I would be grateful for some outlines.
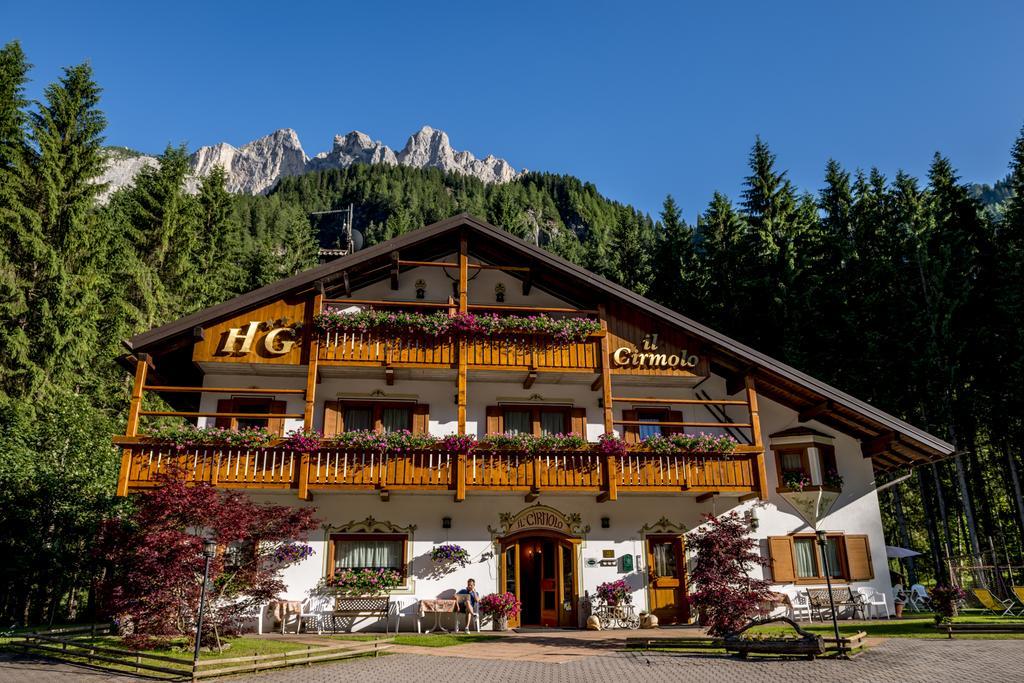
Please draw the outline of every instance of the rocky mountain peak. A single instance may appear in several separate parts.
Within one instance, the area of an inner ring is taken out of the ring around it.
[[[454,150],[446,132],[428,126],[424,126],[409,138],[404,148],[397,154],[386,145],[359,131],[334,136],[332,148],[311,158],[306,155],[296,132],[289,128],[283,128],[238,147],[225,142],[198,148],[191,157],[192,174],[187,182],[188,191],[195,192],[200,179],[218,165],[227,173],[227,188],[230,192],[250,194],[266,193],[283,177],[332,168],[346,168],[356,163],[402,165],[420,168],[437,168],[444,171],[474,176],[487,183],[503,183],[515,179],[518,174],[508,162],[490,155],[478,160],[471,152]],[[111,162],[102,180],[110,183],[106,196],[118,188],[130,184],[139,170],[157,163],[154,157],[142,155],[127,158],[120,155],[110,155]]]

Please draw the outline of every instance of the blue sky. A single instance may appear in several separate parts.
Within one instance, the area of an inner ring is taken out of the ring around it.
[[[37,97],[63,66],[89,59],[103,88],[109,142],[152,152],[182,141],[191,148],[220,141],[241,144],[281,127],[295,128],[309,155],[329,148],[333,134],[359,129],[399,150],[409,134],[425,124],[446,130],[456,148],[505,157],[516,167],[572,174],[590,181],[610,197],[656,212],[665,194],[673,193],[691,220],[718,189],[736,198],[746,171],[746,156],[757,133],[766,139],[799,187],[816,191],[830,155],[849,168],[877,166],[890,177],[899,168],[922,176],[936,149],[950,156],[965,180],[990,182],[1006,174],[1009,148],[1024,122],[1023,2],[751,2],[747,3],[477,2],[187,2],[160,3],[0,2],[0,40],[20,39],[34,68],[30,96]]]

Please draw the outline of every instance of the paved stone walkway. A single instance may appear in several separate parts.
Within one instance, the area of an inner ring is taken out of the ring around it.
[[[302,667],[225,680],[258,683],[326,683],[371,680],[415,681],[464,680],[500,683],[527,680],[538,683],[566,683],[578,681],[610,682],[637,681],[656,683],[663,681],[726,683],[740,681],[747,683],[819,680],[873,683],[931,683],[951,680],[960,683],[1018,682],[1024,680],[1024,642],[1017,640],[939,640],[889,639],[849,663],[831,660],[803,661],[740,661],[735,659],[659,653],[629,653],[599,650],[597,656],[577,657],[562,664],[531,660],[487,659],[445,656],[442,651],[431,655],[407,653],[308,667]],[[0,683],[29,681],[33,683],[126,683],[134,679],[42,660],[0,656]]]

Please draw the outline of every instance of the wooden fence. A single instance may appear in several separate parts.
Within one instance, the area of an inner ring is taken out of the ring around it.
[[[241,673],[254,673],[265,670],[366,655],[376,655],[392,646],[394,638],[375,639],[371,641],[352,641],[329,646],[307,645],[303,648],[278,653],[206,659],[194,664],[190,659],[117,648],[96,642],[96,637],[111,634],[111,627],[93,625],[74,629],[61,629],[23,634],[13,643],[27,653],[39,653],[58,659],[65,659],[119,672],[129,671],[138,674],[157,674],[177,680],[186,679],[194,680]]]

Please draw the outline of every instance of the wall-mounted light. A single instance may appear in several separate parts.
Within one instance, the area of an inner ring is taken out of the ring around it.
[[[610,518],[608,517],[601,517],[600,520],[601,524],[601,528],[606,529],[610,528]]]
[[[505,300],[506,289],[504,284],[499,282],[495,286],[495,301],[502,304]]]
[[[759,527],[759,520],[756,509],[752,508],[745,513],[746,519],[752,531],[757,531]]]
[[[452,525],[452,519],[449,517],[442,517],[442,529],[451,529]]]
[[[415,282],[415,288],[416,298],[421,300],[425,298],[426,282],[422,279],[420,279]]]

